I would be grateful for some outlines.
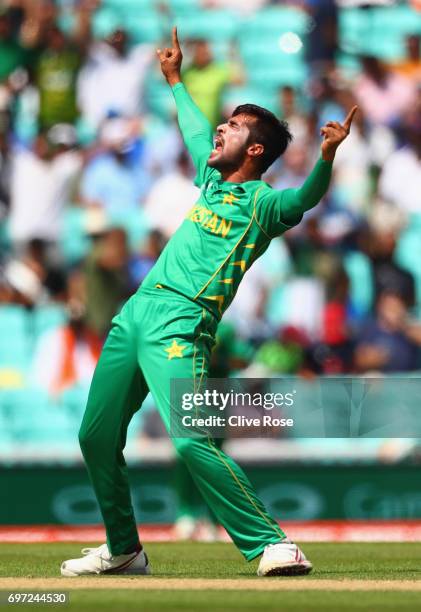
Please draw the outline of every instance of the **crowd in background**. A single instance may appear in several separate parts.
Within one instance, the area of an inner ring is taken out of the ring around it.
[[[169,92],[164,103],[150,95],[150,84],[159,77],[154,48],[165,40],[133,42],[128,27],[93,28],[94,17],[107,1],[10,0],[2,3],[0,22],[0,315],[19,305],[27,314],[55,304],[67,313],[62,324],[49,328],[36,339],[24,379],[56,393],[78,382],[89,381],[112,318],[126,298],[135,291],[198,196],[199,190],[193,185],[194,169],[181,141]],[[279,83],[271,109],[288,121],[295,139],[283,157],[264,177],[276,190],[300,186],[319,155],[320,128],[327,120],[342,121],[354,102],[360,107],[350,137],[338,152],[328,195],[297,227],[276,240],[248,272],[222,324],[213,366],[214,375],[224,376],[243,369],[251,376],[411,372],[420,368],[421,326],[421,121],[421,73],[420,34],[409,32],[405,39],[405,56],[387,62],[371,54],[354,58],[357,69],[350,73],[336,61],[341,42],[338,32],[338,14],[341,9],[333,0],[271,3],[271,10],[289,5],[311,17],[313,26],[303,39],[308,78],[298,83]],[[180,37],[185,50],[184,83],[214,127],[228,117],[234,106],[228,92],[248,85],[248,65],[233,39],[224,58],[216,53],[211,42],[203,38],[186,40],[180,27]],[[265,2],[213,2],[203,5],[209,12],[222,6],[243,12],[265,11]],[[162,19],[171,22],[168,5],[161,3]],[[3,386],[16,383],[16,377],[0,376]],[[0,358],[0,368],[7,368],[7,346]]]

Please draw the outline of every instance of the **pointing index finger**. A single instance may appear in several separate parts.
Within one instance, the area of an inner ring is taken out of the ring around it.
[[[180,49],[179,40],[178,42],[177,28],[175,25],[172,29],[172,44],[174,48],[179,49]]]
[[[343,126],[348,132],[350,129],[350,128],[353,118],[355,114],[358,109],[358,106],[354,105],[352,108],[345,119],[343,125]]]

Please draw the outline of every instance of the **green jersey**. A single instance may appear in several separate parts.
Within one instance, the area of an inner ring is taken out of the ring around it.
[[[332,164],[320,159],[311,174],[300,189],[275,190],[264,181],[258,180],[235,183],[224,181],[219,171],[208,166],[207,161],[213,147],[213,133],[209,123],[195,104],[182,84],[178,83],[173,88],[178,114],[178,118],[184,141],[192,157],[197,173],[195,182],[201,191],[199,199],[168,243],[157,262],[142,283],[142,287],[150,288],[157,287],[171,289],[200,304],[220,318],[233,299],[243,276],[252,263],[267,249],[272,238],[280,235],[300,221],[304,212],[317,204],[328,188]]]

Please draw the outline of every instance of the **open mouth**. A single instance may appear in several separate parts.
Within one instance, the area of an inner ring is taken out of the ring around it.
[[[212,154],[216,154],[221,152],[223,148],[223,142],[221,138],[217,136],[214,140],[214,149],[212,150]]]

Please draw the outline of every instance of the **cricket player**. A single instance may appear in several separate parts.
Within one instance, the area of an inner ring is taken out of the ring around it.
[[[123,454],[129,422],[150,390],[166,426],[170,430],[170,381],[174,378],[190,378],[198,388],[206,378],[218,321],[234,297],[244,273],[267,248],[271,240],[299,223],[304,213],[316,205],[327,191],[336,149],[349,133],[356,106],[352,109],[343,123],[329,122],[322,128],[321,156],[302,188],[277,191],[261,180],[261,176],[276,159],[283,154],[292,138],[287,126],[266,109],[250,104],[239,106],[226,123],[218,126],[215,138],[208,122],[189,96],[180,77],[182,55],[175,27],[172,33],[172,47],[157,51],[162,71],[174,95],[183,139],[196,167],[196,184],[202,189],[199,199],[170,241],[135,295],[131,297],[115,318],[95,371],[79,436],[82,451],[106,527],[107,543],[95,548],[82,549],[83,557],[62,562],[62,576],[90,574],[149,574],[150,568],[148,558],[140,542],[131,501],[126,463]],[[259,576],[306,574],[313,567],[298,547],[290,541],[258,498],[245,474],[210,438],[178,437],[173,439],[177,452],[186,463],[197,486],[211,510],[248,561],[262,555],[258,569]]]

